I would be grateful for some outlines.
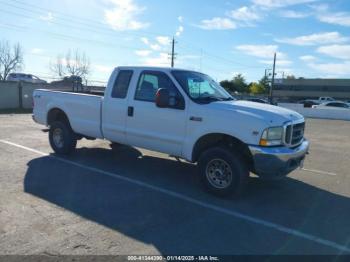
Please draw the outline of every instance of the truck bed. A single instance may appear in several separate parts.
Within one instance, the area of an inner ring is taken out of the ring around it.
[[[104,91],[102,90],[92,90],[80,91],[76,91],[70,90],[59,88],[56,88],[52,89],[40,89],[43,90],[51,91],[62,92],[67,93],[80,94],[92,95],[99,96],[103,97],[104,95]]]
[[[77,133],[86,136],[97,138],[103,138],[101,130],[101,109],[103,97],[103,92],[90,92],[82,93],[62,91],[55,91],[43,89],[34,90],[34,102],[35,100],[34,114],[37,122],[47,125],[47,114],[53,109],[58,108],[64,111],[64,113],[68,116],[72,129]]]

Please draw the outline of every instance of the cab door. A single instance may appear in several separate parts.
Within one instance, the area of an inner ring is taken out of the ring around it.
[[[126,128],[128,144],[177,156],[181,156],[186,131],[187,115],[184,97],[181,94],[171,79],[166,73],[158,71],[141,71],[133,96],[130,97],[128,107],[128,114]],[[155,101],[157,90],[160,88],[168,89],[170,95],[168,108],[160,108],[156,106]]]
[[[117,75],[112,87],[109,88],[110,92],[105,94],[105,98],[103,102],[102,119],[102,126],[103,134],[105,138],[111,141],[116,142],[123,144],[127,144],[126,137],[126,122],[128,102],[127,101],[127,96],[134,72],[133,70],[123,70],[118,71]]]

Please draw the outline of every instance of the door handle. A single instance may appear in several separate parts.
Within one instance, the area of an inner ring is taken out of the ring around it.
[[[198,117],[192,116],[190,117],[190,121],[193,121],[202,122],[203,118],[202,120],[202,117]]]
[[[128,115],[129,117],[133,117],[134,113],[134,107],[129,106],[128,109]]]

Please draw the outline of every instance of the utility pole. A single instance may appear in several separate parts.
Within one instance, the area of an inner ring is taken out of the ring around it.
[[[269,98],[271,105],[273,102],[273,90],[274,86],[275,74],[276,58],[276,54],[275,52],[274,57],[273,67],[272,80],[270,90]]]
[[[271,70],[269,69],[265,69],[265,79],[268,78],[267,73],[267,71]]]
[[[175,52],[175,38],[173,37],[172,41],[172,45],[171,60],[171,66],[173,69],[174,65],[175,55],[176,55]]]

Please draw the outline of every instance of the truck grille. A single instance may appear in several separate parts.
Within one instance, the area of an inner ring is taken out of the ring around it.
[[[292,125],[288,125],[286,128],[285,139],[285,143],[288,145],[293,146],[297,146],[301,144],[304,138],[304,136],[305,122],[301,123],[300,123]]]

